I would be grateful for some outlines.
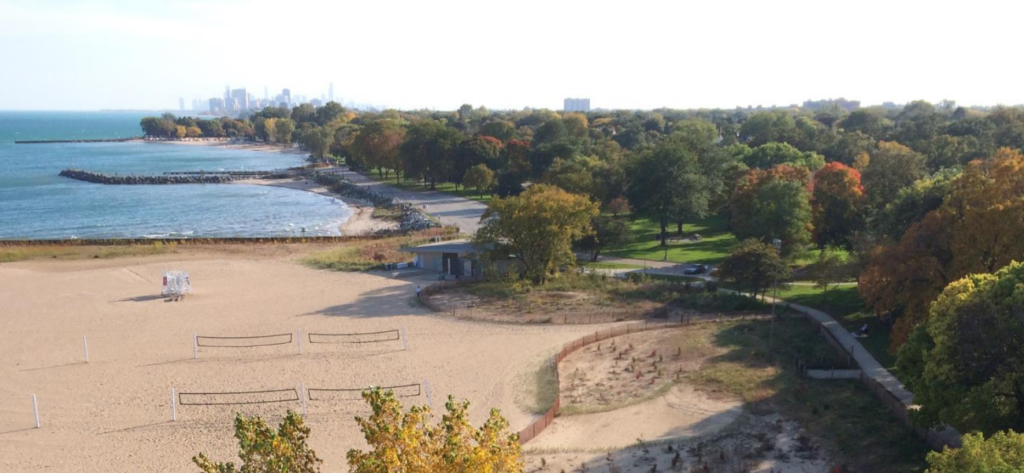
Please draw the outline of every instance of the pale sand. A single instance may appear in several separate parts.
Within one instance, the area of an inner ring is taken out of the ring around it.
[[[612,450],[626,447],[642,439],[650,441],[707,435],[718,431],[732,423],[742,411],[743,402],[732,399],[714,399],[686,384],[676,384],[664,395],[648,401],[607,412],[556,417],[553,424],[527,445],[531,449],[591,449]]]
[[[234,412],[261,413],[276,423],[286,409],[301,410],[300,402],[248,406],[178,407],[178,422],[171,422],[170,391],[243,391],[306,387],[359,387],[376,384],[430,383],[434,408],[441,408],[446,393],[472,400],[471,420],[479,425],[491,407],[499,407],[517,431],[536,418],[518,406],[515,395],[524,389],[522,371],[568,342],[601,327],[496,325],[457,321],[433,315],[409,302],[415,285],[429,282],[390,279],[374,275],[318,271],[294,263],[295,254],[276,255],[272,250],[212,253],[195,250],[160,256],[108,260],[34,261],[0,265],[0,426],[0,471],[196,471],[189,458],[201,451],[221,460],[237,460],[232,424]],[[402,328],[408,331],[408,352],[397,342],[359,346],[302,343],[303,355],[297,355],[298,344],[246,349],[200,349],[198,360],[193,359],[192,333],[215,336],[260,335],[281,333],[356,332]],[[364,443],[352,416],[368,412],[359,401],[308,402],[311,445],[324,460],[325,471],[344,470],[346,450]],[[162,273],[169,270],[188,270],[196,293],[182,302],[165,302],[159,295]],[[42,429],[34,429],[31,394],[38,395]],[[83,364],[82,335],[88,335],[91,363]],[[423,395],[406,402],[426,403]]]
[[[343,235],[349,236],[368,235],[380,231],[390,231],[398,228],[398,223],[392,220],[377,219],[372,217],[374,206],[368,202],[338,195],[332,192],[326,187],[315,182],[300,178],[291,178],[287,179],[252,179],[232,181],[231,184],[241,184],[273,186],[305,191],[341,200],[353,211],[351,217],[338,228]]]
[[[145,140],[146,143],[194,146],[207,146],[235,150],[256,151],[283,154],[292,154],[308,156],[309,152],[305,151],[293,146],[286,146],[238,141],[169,141]]]

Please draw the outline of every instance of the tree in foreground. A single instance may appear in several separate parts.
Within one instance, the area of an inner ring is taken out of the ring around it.
[[[1015,262],[992,274],[973,274],[949,284],[932,304],[928,320],[915,329],[898,353],[897,366],[906,385],[915,395],[915,402],[922,407],[911,414],[913,420],[925,426],[949,424],[963,432],[978,431],[988,434],[1007,429],[1024,430],[1024,339],[1024,264]]]
[[[523,471],[520,442],[517,434],[508,434],[508,424],[497,409],[492,409],[489,417],[480,428],[474,428],[469,421],[469,401],[456,402],[450,395],[445,405],[446,411],[437,425],[431,425],[432,415],[429,406],[413,406],[407,413],[392,392],[374,388],[363,393],[363,398],[371,405],[372,413],[368,418],[356,417],[369,447],[367,451],[351,449],[347,455],[350,473],[381,473],[394,472],[417,473],[448,473],[467,472],[500,473]]]
[[[584,196],[569,193],[557,187],[537,184],[518,196],[505,198],[497,197],[490,202],[482,217],[483,225],[476,234],[476,243],[516,255],[523,266],[526,274],[534,283],[541,283],[560,266],[575,264],[575,256],[572,250],[572,243],[592,233],[591,220],[599,214],[597,205]]]
[[[804,168],[781,165],[768,170],[753,169],[738,181],[729,204],[731,220],[729,224],[738,238],[755,238],[768,243],[775,238],[783,241],[783,254],[789,254],[811,240],[812,214],[807,187],[810,177],[809,172]]]
[[[239,468],[232,462],[214,462],[201,452],[191,460],[205,473],[264,472],[310,473],[319,472],[319,466],[322,462],[306,443],[310,432],[309,428],[305,426],[301,416],[289,410],[276,432],[269,427],[263,419],[257,416],[248,417],[238,414],[235,420],[235,435],[239,443],[239,456],[242,462]]]
[[[747,239],[737,245],[719,267],[718,274],[721,279],[733,282],[739,291],[748,291],[755,296],[762,295],[775,281],[787,279],[790,275],[788,266],[784,264],[777,250],[773,245],[754,239]]]
[[[1011,430],[998,432],[986,440],[981,433],[972,433],[963,436],[963,447],[956,449],[946,449],[941,452],[930,452],[927,457],[929,467],[925,473],[1010,473],[1024,471],[1024,434],[1020,434]]]

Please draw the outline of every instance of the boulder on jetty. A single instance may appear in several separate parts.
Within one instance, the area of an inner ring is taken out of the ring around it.
[[[117,175],[111,175],[80,170],[65,169],[58,174],[63,177],[93,183],[115,185],[153,185],[176,184],[207,184],[226,183],[236,180],[233,176],[226,174],[194,175],[164,175],[160,176],[130,175],[123,176]]]

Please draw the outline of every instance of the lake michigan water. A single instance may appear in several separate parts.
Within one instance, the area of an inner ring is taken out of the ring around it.
[[[13,144],[17,140],[91,139],[140,136],[139,120],[150,113],[116,112],[0,112],[0,239],[108,238],[113,237],[226,237],[339,235],[337,227],[351,215],[351,210],[340,201],[308,192],[275,187],[233,184],[159,185],[103,185],[81,182],[58,176],[59,171],[70,166],[83,170],[125,174],[159,174],[166,171],[231,170],[271,170],[304,164],[302,156],[182,145],[136,142],[121,143]]]

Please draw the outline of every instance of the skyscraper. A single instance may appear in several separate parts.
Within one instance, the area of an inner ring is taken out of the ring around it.
[[[265,85],[264,90],[264,99],[265,101],[269,99],[268,90],[268,89]]]
[[[284,96],[285,100],[286,103],[291,104],[292,102],[290,90],[286,88],[282,90],[282,95]]]
[[[245,88],[235,89],[230,91],[230,97],[237,106],[240,111],[249,109],[249,97]]]
[[[330,101],[334,101],[334,89],[333,82],[331,82],[330,84],[329,82],[328,100]]]
[[[184,112],[185,110],[185,102],[183,97],[179,97],[179,110],[180,112]]]

